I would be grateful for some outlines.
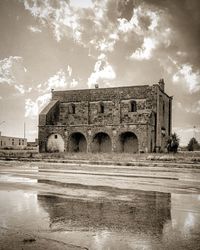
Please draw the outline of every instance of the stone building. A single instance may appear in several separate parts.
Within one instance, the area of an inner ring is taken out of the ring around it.
[[[165,86],[164,81],[162,78],[158,84],[138,86],[119,87],[111,88],[102,88],[62,91],[52,91],[52,98],[48,105],[43,109],[39,116],[39,148],[40,152],[54,152],[58,151],[63,152],[126,152],[130,153],[145,152],[162,152],[165,150],[167,137],[171,134],[172,112],[172,98],[165,93]]]

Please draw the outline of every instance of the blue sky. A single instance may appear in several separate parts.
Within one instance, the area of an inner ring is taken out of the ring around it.
[[[68,0],[5,0],[0,2],[0,32],[1,36],[0,49],[0,122],[5,121],[0,128],[4,135],[23,136],[24,121],[26,125],[26,134],[29,140],[34,140],[37,136],[38,114],[49,100],[51,89],[62,90],[85,88],[92,88],[97,82],[102,87],[107,87],[133,85],[154,84],[158,82],[160,78],[164,78],[166,83],[166,90],[169,95],[174,96],[173,107],[173,128],[181,137],[181,144],[187,144],[188,140],[195,134],[200,142],[200,71],[199,67],[200,59],[199,53],[200,17],[198,0],[122,0]]]

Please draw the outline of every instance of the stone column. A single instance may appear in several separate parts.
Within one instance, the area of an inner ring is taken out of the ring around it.
[[[160,115],[160,91],[158,87],[157,89],[157,104],[156,119],[157,117],[156,122],[156,152],[160,152],[161,142],[161,130]]]
[[[93,134],[91,129],[88,129],[87,134],[87,139],[86,137],[87,141],[87,152],[90,153],[92,152],[92,136]]]

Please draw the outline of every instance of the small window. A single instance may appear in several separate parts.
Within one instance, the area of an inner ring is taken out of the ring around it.
[[[71,114],[75,114],[75,104],[71,103],[69,107],[69,113]]]
[[[57,139],[57,134],[53,137],[56,139]]]
[[[104,113],[104,106],[102,102],[100,105],[100,113]]]
[[[98,108],[98,112],[100,113],[104,113],[104,104],[101,102],[100,101]]]
[[[163,101],[163,114],[165,114],[165,103]]]
[[[130,106],[130,112],[136,112],[137,110],[137,106],[136,101],[131,101]]]

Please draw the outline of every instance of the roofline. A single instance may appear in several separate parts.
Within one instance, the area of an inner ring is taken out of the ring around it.
[[[160,91],[164,94],[169,98],[173,99],[173,96],[170,96],[164,91],[160,88],[159,84],[154,84],[157,85],[158,85]]]
[[[18,139],[27,140],[27,138],[19,137],[10,136],[0,135],[0,138],[6,138],[10,139],[8,138],[13,139]]]
[[[102,90],[110,89],[108,90],[113,89],[117,89],[126,88],[141,87],[151,87],[154,85],[149,85],[145,84],[147,85],[133,85],[125,86],[111,87],[107,87],[93,88],[89,89],[91,88],[78,89],[64,90],[52,90],[53,94],[55,92],[65,92],[80,91],[86,91],[90,90],[89,91],[96,90],[100,90],[104,89]],[[158,85],[157,83],[156,85]]]

